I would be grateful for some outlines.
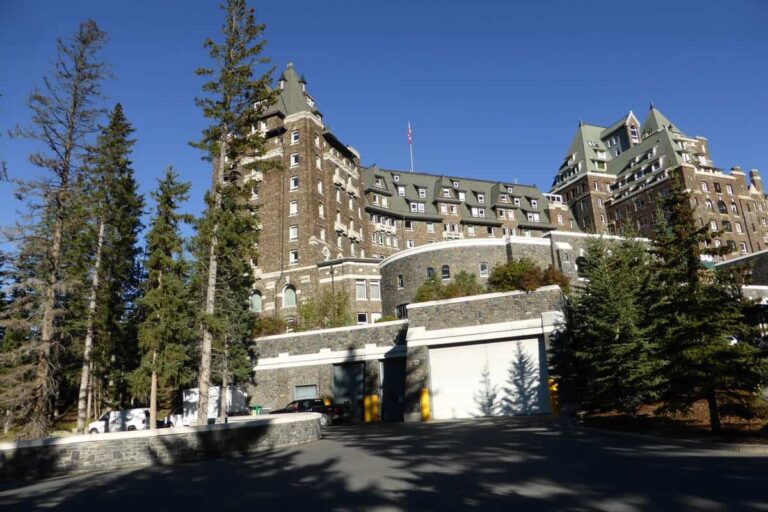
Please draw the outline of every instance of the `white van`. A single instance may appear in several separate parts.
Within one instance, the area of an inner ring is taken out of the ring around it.
[[[90,434],[110,432],[125,431],[144,430],[148,428],[149,422],[149,408],[138,408],[118,411],[109,411],[104,413],[98,420],[93,422],[88,425],[88,431]]]

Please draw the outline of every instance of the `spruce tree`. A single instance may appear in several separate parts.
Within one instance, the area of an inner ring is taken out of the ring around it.
[[[587,281],[571,298],[569,305],[568,324],[568,335],[557,342],[568,340],[572,360],[569,367],[562,359],[556,358],[556,371],[569,384],[577,387],[581,395],[583,405],[593,411],[616,410],[633,413],[642,405],[655,400],[662,380],[662,364],[658,356],[658,348],[649,326],[647,291],[651,277],[651,261],[644,245],[629,238],[614,244],[601,239],[589,243],[585,257],[586,263],[581,270]]]
[[[190,341],[194,339],[193,320],[187,280],[188,267],[183,257],[184,243],[180,230],[182,224],[193,221],[191,216],[178,212],[180,206],[186,199],[191,184],[179,181],[177,173],[169,166],[152,196],[156,204],[147,240],[146,277],[143,297],[138,301],[142,319],[138,329],[138,340],[142,358],[141,365],[132,376],[134,394],[141,396],[150,395],[150,426],[155,429],[157,423],[158,389],[177,386],[189,380],[188,369],[191,356]]]
[[[200,351],[198,424],[207,423],[208,391],[211,379],[211,355],[215,340],[221,343],[243,331],[238,323],[248,316],[241,313],[250,296],[253,277],[249,265],[255,259],[258,219],[248,206],[249,195],[244,185],[249,173],[260,165],[257,157],[264,153],[263,137],[252,130],[265,110],[274,102],[276,92],[271,89],[272,68],[255,78],[256,65],[268,65],[269,60],[261,55],[266,42],[262,37],[265,25],[256,23],[253,10],[248,8],[244,0],[228,0],[224,6],[225,20],[222,29],[223,41],[218,43],[209,38],[204,44],[214,62],[213,67],[197,69],[197,75],[211,78],[202,86],[205,96],[195,100],[211,123],[196,144],[213,164],[212,186],[206,197],[206,210],[199,224],[196,244],[198,269],[202,291],[200,319],[202,334]],[[225,300],[229,304],[223,311],[218,305]],[[235,276],[238,269],[245,270],[244,275]],[[223,355],[227,357],[227,349],[223,346]],[[224,289],[223,285],[237,288]]]
[[[143,200],[138,193],[130,158],[131,149],[135,142],[130,137],[134,130],[123,113],[122,107],[118,102],[111,113],[108,125],[101,130],[95,149],[90,157],[87,195],[89,211],[94,233],[91,243],[93,256],[88,265],[88,289],[82,361],[78,400],[77,432],[84,433],[88,399],[92,380],[94,339],[99,333],[103,353],[114,359],[111,372],[126,364],[121,353],[133,340],[128,336],[123,336],[138,283],[139,273],[137,237],[141,227],[140,216],[143,209]],[[121,382],[122,376],[110,375],[112,382]]]
[[[768,371],[756,348],[745,340],[732,345],[729,340],[743,328],[743,319],[740,287],[732,273],[708,271],[702,260],[702,255],[723,255],[729,248],[707,248],[718,233],[711,233],[708,226],[696,228],[689,194],[678,180],[674,180],[663,202],[663,209],[660,213],[653,248],[656,259],[656,277],[653,286],[658,296],[650,312],[654,318],[653,335],[662,343],[661,354],[666,363],[665,377],[667,381],[662,394],[662,411],[688,411],[695,402],[705,400],[708,405],[711,429],[714,433],[720,430],[720,407],[736,402],[743,404],[752,398],[761,385],[765,384]]]
[[[67,310],[62,303],[71,284],[67,282],[64,254],[80,226],[72,218],[77,206],[83,157],[101,111],[94,103],[100,96],[100,84],[107,74],[105,66],[96,57],[107,37],[92,20],[82,23],[72,39],[57,41],[57,55],[53,72],[44,79],[43,89],[33,91],[28,101],[32,116],[32,128],[16,130],[16,135],[41,142],[43,149],[29,156],[32,163],[47,173],[38,179],[17,180],[17,196],[28,201],[31,226],[18,227],[14,235],[19,244],[18,299],[26,306],[15,308],[14,321],[17,328],[30,328],[26,335],[20,334],[24,355],[15,387],[31,398],[19,406],[24,422],[24,436],[41,437],[50,430],[54,408],[62,374],[59,357],[66,339],[62,337],[60,320]],[[29,264],[37,267],[30,273]]]

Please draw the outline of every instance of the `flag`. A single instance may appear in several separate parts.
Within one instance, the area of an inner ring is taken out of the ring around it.
[[[411,127],[410,122],[408,122],[408,126],[407,135],[409,145],[412,145],[412,131]]]

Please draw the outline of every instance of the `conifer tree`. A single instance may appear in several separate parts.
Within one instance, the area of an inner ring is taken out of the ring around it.
[[[235,323],[242,321],[241,309],[248,302],[253,278],[249,265],[254,260],[258,221],[248,206],[248,194],[244,185],[247,175],[259,165],[256,158],[264,152],[262,135],[252,132],[262,114],[274,101],[275,93],[271,88],[272,67],[258,77],[254,77],[256,65],[268,65],[269,60],[261,55],[266,42],[262,37],[265,25],[256,23],[253,10],[248,8],[244,0],[228,0],[224,6],[225,20],[222,29],[223,41],[218,43],[209,38],[204,44],[214,62],[213,67],[197,69],[196,74],[211,78],[202,86],[205,96],[195,100],[211,123],[204,131],[202,139],[196,144],[213,164],[212,186],[206,197],[206,211],[199,225],[196,243],[198,265],[203,292],[200,318],[202,334],[200,351],[198,424],[207,423],[208,390],[211,378],[211,353],[215,339],[221,341],[241,330]],[[236,311],[222,311],[218,306],[225,291],[230,305],[237,303]],[[246,264],[245,280],[234,272]],[[228,280],[227,286],[238,286],[224,291],[222,280]]]
[[[91,241],[93,257],[89,263],[87,272],[89,283],[85,316],[85,332],[78,399],[77,431],[84,434],[88,397],[92,379],[94,339],[98,330],[102,341],[102,350],[112,356],[133,341],[119,335],[125,330],[126,312],[134,299],[139,276],[137,239],[141,226],[140,218],[143,208],[143,200],[138,193],[130,158],[131,149],[135,142],[130,137],[134,130],[123,113],[122,107],[118,102],[111,113],[108,125],[103,128],[97,139],[96,147],[89,159],[90,166],[87,187],[88,208],[95,234]],[[97,311],[97,300],[101,311]]]
[[[156,204],[147,239],[146,279],[144,283],[144,295],[139,301],[142,319],[138,329],[138,337],[142,358],[141,366],[135,371],[132,379],[134,394],[150,396],[150,426],[155,429],[157,423],[158,387],[176,386],[183,383],[189,378],[190,342],[194,337],[193,323],[187,279],[187,265],[183,258],[184,241],[180,232],[181,225],[192,221],[191,216],[178,212],[180,206],[186,199],[191,184],[179,181],[177,173],[169,166],[152,196]],[[146,383],[149,379],[148,393]]]
[[[107,38],[92,20],[82,23],[72,39],[57,41],[57,56],[53,72],[44,79],[43,90],[34,90],[28,101],[32,116],[32,129],[18,129],[15,135],[39,141],[44,149],[30,155],[30,161],[47,173],[39,179],[17,180],[17,196],[29,202],[31,227],[18,227],[13,236],[20,246],[19,267],[16,282],[19,301],[13,321],[18,329],[29,329],[26,334],[18,333],[23,355],[15,386],[30,398],[18,406],[25,411],[19,415],[24,418],[24,436],[41,437],[49,431],[61,376],[60,357],[63,340],[58,321],[66,310],[61,306],[67,287],[64,255],[79,226],[71,219],[79,194],[75,188],[80,181],[83,156],[101,111],[94,103],[100,96],[100,84],[107,74],[105,66],[95,57]]]
[[[737,402],[743,403],[752,398],[761,385],[765,384],[768,371],[756,348],[744,340],[735,344],[729,342],[743,327],[743,319],[740,287],[731,273],[714,273],[704,266],[701,255],[720,255],[730,250],[726,248],[702,249],[702,245],[709,246],[717,233],[710,232],[708,226],[696,228],[689,194],[679,181],[674,180],[663,202],[663,210],[659,216],[653,251],[656,257],[656,277],[653,286],[657,293],[657,299],[650,311],[654,319],[653,334],[662,341],[661,354],[667,364],[665,374],[667,381],[662,394],[663,411],[688,411],[696,401],[706,400],[709,411],[711,431],[720,431],[720,406]]]
[[[647,291],[651,278],[651,259],[644,246],[632,239],[626,239],[618,243],[611,243],[599,238],[589,243],[585,257],[586,264],[580,269],[587,281],[571,298],[568,315],[569,347],[575,360],[571,368],[566,368],[558,358],[556,368],[560,375],[575,371],[576,375],[568,375],[565,380],[572,385],[576,382],[582,397],[582,404],[592,411],[616,410],[633,413],[642,405],[655,400],[662,380],[662,365],[655,340],[649,326]]]

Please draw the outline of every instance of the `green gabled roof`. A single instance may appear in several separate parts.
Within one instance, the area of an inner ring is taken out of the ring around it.
[[[658,132],[644,138],[640,143],[633,146],[610,161],[608,165],[610,172],[620,178],[627,174],[636,172],[637,169],[646,166],[648,161],[644,157],[647,152],[651,151],[654,146],[657,146],[657,156],[664,156],[664,167],[667,168],[682,165],[683,161],[680,153],[676,150],[673,135],[667,127]],[[632,163],[637,156],[641,157],[637,163]]]
[[[641,132],[644,137],[654,133],[663,128],[667,128],[676,133],[683,133],[663,114],[654,106],[652,104],[650,110],[641,128]]]
[[[293,64],[289,62],[285,70],[278,80],[284,82],[283,89],[279,91],[277,101],[265,112],[265,116],[281,113],[285,116],[301,112],[311,112],[321,116],[313,97],[314,106],[310,106],[308,102],[309,95],[304,90],[303,86],[307,81],[294,70]]]

